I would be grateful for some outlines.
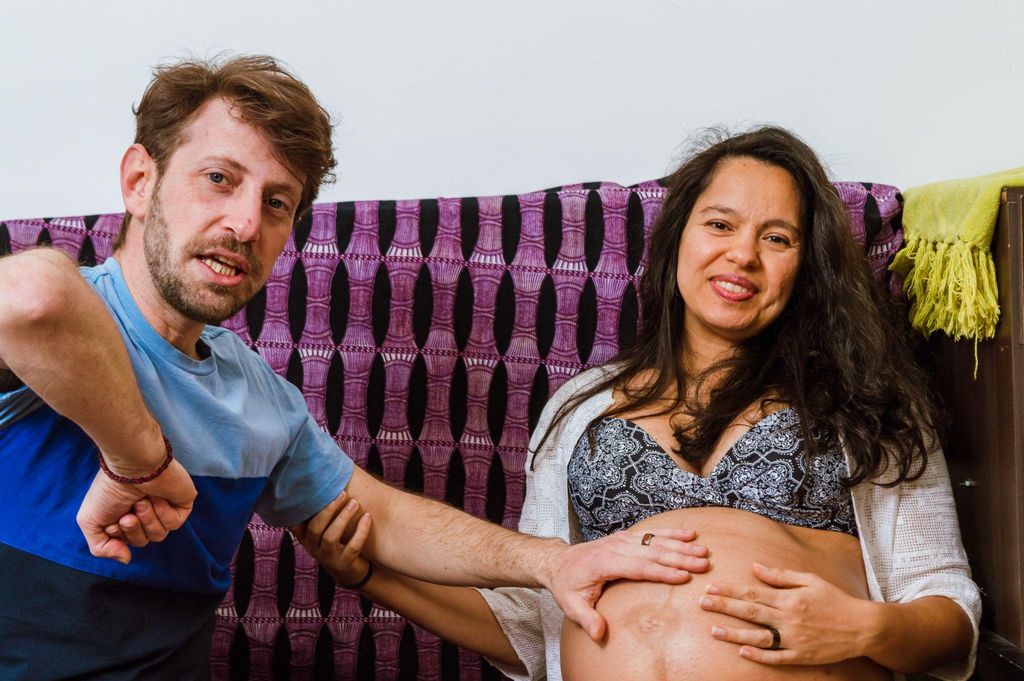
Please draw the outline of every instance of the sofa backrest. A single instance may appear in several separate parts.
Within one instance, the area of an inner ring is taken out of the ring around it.
[[[546,399],[571,376],[612,356],[635,335],[639,309],[635,288],[646,264],[645,238],[660,209],[666,189],[656,180],[628,187],[607,183],[573,185],[521,195],[412,201],[370,201],[317,205],[297,227],[264,288],[242,312],[226,322],[278,372],[300,387],[316,420],[357,463],[393,483],[448,502],[508,527],[516,527],[525,491],[523,469],[529,436]],[[236,558],[234,583],[219,610],[210,669],[214,679],[335,678],[381,679],[502,678],[487,663],[335,585],[287,533],[253,518]],[[885,268],[902,241],[900,196],[893,186],[843,182],[836,185],[850,213],[854,236],[863,247],[878,278],[896,294],[900,284]],[[88,265],[105,259],[122,221],[119,215],[0,221],[0,254],[48,242]]]

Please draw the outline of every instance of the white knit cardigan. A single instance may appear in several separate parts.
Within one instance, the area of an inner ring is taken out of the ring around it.
[[[964,681],[973,671],[981,606],[979,590],[973,581],[962,544],[950,484],[943,454],[938,448],[929,455],[927,468],[921,478],[889,488],[867,482],[854,486],[852,495],[870,596],[875,601],[904,602],[927,596],[944,596],[956,602],[968,614],[974,629],[974,644],[969,658],[928,672],[944,681]],[[548,402],[534,431],[526,464],[526,493],[519,531],[541,537],[558,537],[573,544],[583,541],[577,518],[568,499],[566,469],[572,450],[588,424],[607,410],[613,401],[611,388],[588,398],[563,420],[538,452],[538,444],[560,406],[602,376],[607,368],[597,367],[568,380]],[[563,614],[548,591],[523,588],[480,589],[529,675],[524,675],[493,661],[494,666],[513,679],[561,681],[560,642]]]

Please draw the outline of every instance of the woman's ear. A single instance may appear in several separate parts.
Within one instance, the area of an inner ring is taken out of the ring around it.
[[[140,220],[144,219],[157,182],[157,167],[155,161],[141,144],[135,143],[127,149],[121,161],[120,172],[121,189],[126,211],[134,217]]]

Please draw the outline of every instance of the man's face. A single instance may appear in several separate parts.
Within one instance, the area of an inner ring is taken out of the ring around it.
[[[145,259],[156,290],[168,304],[189,319],[215,325],[237,312],[263,285],[290,234],[302,189],[302,182],[274,157],[273,149],[260,132],[239,119],[224,100],[214,99],[202,106],[184,129],[183,141],[172,154],[156,186],[146,214],[143,239]]]

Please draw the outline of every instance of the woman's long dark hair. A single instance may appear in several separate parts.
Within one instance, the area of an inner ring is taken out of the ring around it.
[[[920,477],[926,463],[928,441],[936,431],[937,412],[929,396],[929,378],[916,362],[899,308],[874,278],[862,250],[854,242],[847,212],[814,151],[792,133],[778,127],[763,127],[704,146],[668,178],[668,193],[648,243],[649,263],[641,281],[642,321],[637,340],[617,354],[612,371],[567,401],[556,413],[541,442],[550,436],[555,426],[583,401],[612,387],[624,397],[606,416],[642,411],[656,405],[651,415],[682,414],[685,418],[672,420],[680,454],[695,465],[705,460],[727,427],[759,400],[772,400],[792,406],[799,416],[809,456],[842,443],[850,457],[849,485],[884,476],[887,485]],[[677,293],[678,243],[695,204],[724,160],[749,157],[788,171],[800,190],[805,250],[789,304],[766,330],[739,345],[735,354],[692,377],[683,364],[684,302]],[[706,396],[702,404],[696,403],[696,395]]]

